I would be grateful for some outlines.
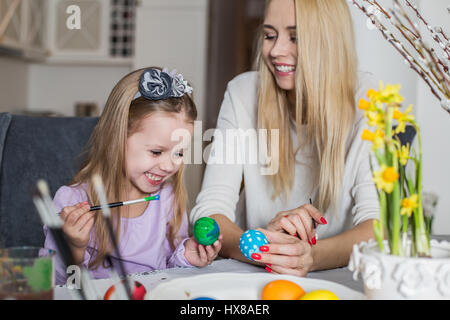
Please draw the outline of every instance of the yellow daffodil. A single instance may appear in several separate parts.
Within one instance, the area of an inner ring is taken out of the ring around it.
[[[415,119],[414,115],[410,114],[412,111],[412,105],[410,105],[405,111],[404,113],[403,113],[397,109],[394,112],[393,119],[397,120],[398,124],[395,130],[395,133],[405,132],[406,124],[409,123],[413,122]]]
[[[372,100],[376,100],[377,97],[379,93],[377,93],[379,92],[373,89],[369,89],[367,93],[367,97],[368,97]]]
[[[372,127],[376,127],[379,129],[384,128],[384,116],[382,112],[376,111],[368,111],[365,113],[367,118],[368,119],[367,124]]]
[[[399,176],[399,175],[396,169],[392,167],[388,167],[385,165],[381,165],[381,167],[379,171],[374,171],[373,174],[373,181],[375,182],[376,186],[379,190],[385,191],[386,193],[390,193],[392,192],[394,187],[394,183],[398,180]]]
[[[401,207],[400,214],[402,215],[406,215],[409,217],[410,217],[414,209],[416,209],[418,206],[418,196],[417,194],[413,194],[408,198],[404,198],[401,203],[402,209]]]
[[[370,109],[370,102],[364,99],[360,99],[358,107],[360,107],[358,108],[365,111],[369,111]]]
[[[373,144],[373,149],[381,149],[384,144],[384,136],[385,136],[383,131],[378,129],[374,132],[371,131],[365,128],[362,134],[362,139],[367,141],[371,141]]]
[[[409,143],[405,146],[401,146],[400,150],[397,150],[397,156],[401,165],[405,166],[406,165],[409,158]]]
[[[384,87],[383,83],[384,82],[380,81],[380,85],[379,92],[376,98],[377,98],[377,102],[381,103],[385,103],[388,105],[398,105],[402,103],[404,99],[399,93],[400,89],[401,89],[401,85],[397,84],[398,85],[392,85],[388,84]]]

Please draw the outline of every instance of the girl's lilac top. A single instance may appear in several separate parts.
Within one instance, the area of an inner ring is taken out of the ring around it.
[[[193,267],[184,256],[185,249],[184,244],[188,237],[188,221],[185,213],[178,235],[179,241],[175,243],[176,249],[172,249],[167,238],[168,224],[174,213],[172,206],[173,198],[172,188],[170,184],[162,187],[159,192],[160,200],[149,202],[147,208],[141,216],[134,218],[121,218],[121,226],[119,248],[125,270],[127,274],[177,267]],[[55,206],[59,213],[65,206],[72,206],[80,202],[88,201],[85,184],[74,187],[64,186],[58,189],[53,200]],[[65,284],[67,278],[66,267],[58,254],[56,254],[55,265],[55,281],[56,285]],[[93,238],[94,234],[94,228],[92,228],[88,247],[85,252],[83,264],[87,269],[91,257],[94,258],[96,254]],[[105,268],[101,265],[96,269],[90,269],[92,278],[108,278],[110,274],[109,268]],[[45,242],[45,248],[57,251],[57,246],[46,225],[44,226]],[[120,274],[117,257],[113,252],[111,259],[115,270]]]

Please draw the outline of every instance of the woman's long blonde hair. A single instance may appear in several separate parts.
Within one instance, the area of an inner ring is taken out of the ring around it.
[[[74,178],[70,185],[78,185],[86,183],[88,187],[86,191],[90,204],[99,204],[99,199],[90,180],[96,173],[102,178],[107,199],[112,202],[126,200],[125,188],[128,177],[125,168],[125,154],[128,135],[129,136],[139,130],[140,121],[154,112],[184,113],[187,121],[193,123],[197,116],[196,108],[192,98],[187,94],[179,98],[171,98],[163,100],[151,101],[141,97],[134,99],[137,92],[140,77],[147,68],[132,72],[121,79],[112,90],[104,109],[85,149],[87,157],[78,173]],[[176,236],[181,224],[187,201],[187,194],[184,183],[184,168],[183,163],[178,171],[169,182],[173,185],[174,200],[173,204],[174,214],[168,226],[167,236],[172,247],[175,247]],[[89,268],[96,268],[105,262],[106,255],[111,253],[111,245],[105,222],[101,215],[96,215],[94,222],[94,237],[97,254],[89,263]],[[125,211],[125,206],[111,209],[117,241],[120,237],[121,217]]]
[[[324,213],[329,207],[338,204],[343,175],[347,139],[355,117],[355,91],[357,80],[357,60],[352,19],[346,0],[293,0],[295,4],[298,53],[295,90],[296,102],[295,106],[289,106],[286,92],[278,87],[273,76],[263,59],[261,53],[263,37],[261,33],[257,63],[260,77],[258,99],[258,127],[266,129],[279,129],[279,155],[272,155],[272,159],[279,160],[279,173],[270,177],[274,190],[273,199],[280,195],[289,196],[293,184],[296,152],[306,144],[312,145],[318,160],[319,167],[316,197],[313,204]],[[300,144],[299,149],[294,150],[291,134],[292,123],[295,123],[295,127]],[[301,125],[306,124],[306,136],[301,136]]]

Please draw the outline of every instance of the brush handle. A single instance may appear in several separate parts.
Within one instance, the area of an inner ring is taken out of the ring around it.
[[[112,208],[122,206],[135,204],[149,201],[154,200],[159,200],[161,196],[157,195],[155,196],[151,196],[140,199],[135,200],[131,200],[123,202],[119,202],[111,203],[107,205],[108,208]],[[96,205],[98,206],[92,206],[89,211],[94,211],[103,209],[101,205]]]
[[[58,250],[58,254],[59,254],[66,268],[71,265],[75,265],[75,261],[73,256],[72,251],[67,242],[66,238],[62,229],[58,228],[49,227],[48,229],[56,244]],[[76,290],[76,292],[82,300],[87,300],[87,295],[84,290],[84,286],[82,286],[81,290]]]
[[[108,208],[112,208],[122,206],[125,204],[122,202],[117,202],[115,203],[111,203],[107,205]],[[102,208],[102,206],[100,205],[96,205],[98,206],[92,206],[89,211],[94,211],[103,209]]]

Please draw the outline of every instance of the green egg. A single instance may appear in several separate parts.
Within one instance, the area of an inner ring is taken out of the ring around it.
[[[197,220],[194,225],[194,236],[198,243],[205,245],[210,245],[214,243],[218,239],[220,234],[220,230],[218,224],[214,219],[208,217],[204,217]]]

